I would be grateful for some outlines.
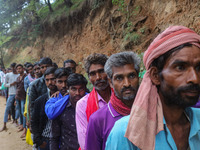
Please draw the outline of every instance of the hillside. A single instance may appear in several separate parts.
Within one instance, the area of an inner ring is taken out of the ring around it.
[[[154,37],[160,32],[170,25],[183,25],[193,29],[200,34],[200,0],[168,0],[168,2],[159,0],[126,0],[124,4],[126,6],[124,10],[120,4],[113,4],[111,0],[86,0],[88,1],[83,1],[79,9],[71,11],[69,16],[63,18],[61,17],[50,25],[46,24],[41,35],[31,47],[20,48],[16,51],[10,49],[7,53],[5,61],[6,66],[7,66],[14,61],[22,63],[26,61],[32,61],[39,60],[40,57],[48,56],[61,67],[63,61],[69,58],[74,59],[79,65],[79,71],[81,71],[83,59],[91,53],[95,52],[110,55],[114,53],[126,50],[131,50],[140,53],[146,50],[146,49]],[[113,2],[119,2],[123,0],[113,0]]]

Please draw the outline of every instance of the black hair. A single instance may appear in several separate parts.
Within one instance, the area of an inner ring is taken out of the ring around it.
[[[73,74],[70,74],[67,80],[67,86],[69,87],[75,85],[82,85],[86,86],[88,82],[87,81],[85,77],[81,74],[75,73],[71,73]]]
[[[150,67],[155,66],[158,70],[159,73],[161,73],[166,62],[166,61],[172,54],[173,53],[176,51],[178,51],[184,48],[185,47],[190,47],[193,45],[190,43],[186,43],[184,44],[183,44],[174,48],[170,50],[164,54],[155,59],[151,64]]]
[[[77,65],[75,61],[71,59],[68,59],[64,61],[63,66],[64,68],[66,63],[71,63],[75,65],[76,66]]]
[[[48,67],[45,72],[44,74],[44,78],[46,75],[53,74],[54,74],[57,69],[58,68],[52,67]]]
[[[65,68],[57,68],[54,74],[55,74],[55,78],[60,78],[64,76],[69,76],[71,73],[71,69]]]
[[[28,64],[27,63],[26,68],[32,67],[33,68],[34,67],[33,64]]]
[[[39,62],[35,62],[33,65],[34,67],[39,65]]]
[[[12,63],[10,66],[11,68],[15,68],[16,64],[17,63]]]
[[[17,64],[15,68],[19,67],[20,65],[23,69],[23,65],[21,64]]]
[[[32,63],[28,62],[25,62],[24,65],[24,67],[26,67]]]
[[[58,68],[58,65],[54,62],[53,61],[52,65],[54,68]]]
[[[48,57],[43,57],[45,58],[41,58],[39,62],[39,65],[45,64],[52,65],[52,60]]]

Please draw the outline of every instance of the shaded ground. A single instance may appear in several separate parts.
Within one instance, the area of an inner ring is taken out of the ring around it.
[[[18,129],[19,128],[14,125],[16,124],[11,124],[11,122],[8,122],[7,125],[8,130],[6,131],[0,132],[0,150],[30,150],[32,149],[31,146],[26,143],[25,138],[20,138],[22,132],[17,132]],[[0,96],[0,128],[2,128],[3,124],[4,110],[5,112],[6,101],[4,97]]]

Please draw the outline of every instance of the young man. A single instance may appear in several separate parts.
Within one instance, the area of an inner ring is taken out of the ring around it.
[[[67,80],[67,84],[69,88],[69,95],[67,103],[67,105],[61,114],[56,119],[52,120],[52,127],[51,134],[52,136],[50,142],[50,149],[55,150],[59,150],[57,149],[64,150],[78,150],[79,146],[78,141],[76,129],[75,116],[75,109],[77,101],[78,101],[85,95],[86,89],[87,81],[83,75],[74,73],[70,75]],[[58,87],[59,91],[60,91],[59,85]]]
[[[47,85],[46,87],[44,76],[41,77],[31,83],[29,87],[29,100],[30,116],[30,121],[31,119],[32,111],[34,107],[34,101],[40,96],[46,93],[47,93]],[[43,57],[45,58],[41,58],[39,63],[40,67],[41,74],[43,75],[47,68],[52,66],[52,60],[48,57]]]
[[[16,114],[15,119],[18,120],[16,119],[20,118],[20,127],[18,131],[23,131],[23,135],[22,133],[21,138],[25,137],[26,133],[26,119],[23,114],[24,114],[24,108],[26,97],[26,93],[24,87],[24,80],[26,76],[25,72],[24,74],[24,69],[22,64],[17,64],[16,67],[17,72],[19,75],[17,79],[17,84],[16,84],[17,86],[15,98],[16,100]]]
[[[57,90],[55,83],[56,82],[54,73],[55,73],[56,68],[50,67],[44,72],[45,83],[48,89],[49,89],[47,93],[44,94],[35,100],[37,101],[34,102],[34,106],[32,118],[31,122],[32,132],[34,135],[33,139],[33,143],[36,144],[36,148],[37,146],[39,150],[49,150],[49,142],[51,125],[51,121],[49,120],[48,119],[45,113],[45,104],[52,94],[56,92]]]
[[[8,120],[8,116],[10,109],[12,110],[13,119],[15,119],[15,112],[13,111],[16,111],[12,109],[10,108],[14,107],[15,98],[16,92],[16,85],[17,81],[16,83],[17,77],[20,75],[18,74],[17,74],[15,66],[16,66],[16,63],[12,63],[10,66],[12,70],[12,72],[8,73],[5,78],[5,82],[4,86],[9,88],[8,93],[9,96],[7,100],[4,116],[4,125],[2,129],[1,128],[0,132],[7,129],[6,126],[6,124]],[[16,123],[17,123],[17,120],[12,120]]]
[[[87,128],[86,143],[85,150],[104,150],[107,138],[115,122],[119,119],[130,114],[130,111],[139,86],[139,76],[138,78],[140,67],[140,59],[135,53],[131,52],[123,52],[111,55],[105,64],[104,69],[109,79],[110,85],[113,90],[109,103],[94,113],[90,116],[89,123]]]
[[[76,71],[76,67],[77,65],[75,61],[71,59],[68,59],[64,61],[63,66],[64,68],[68,68],[71,69],[72,73],[75,73]]]
[[[55,73],[56,81],[56,85],[58,89],[59,93],[57,97],[53,97],[48,100],[45,106],[45,112],[48,118],[50,119],[54,119],[62,113],[62,112],[65,108],[66,107],[69,95],[67,95],[68,91],[67,93],[68,88],[66,84],[67,79],[71,72],[71,70],[70,69],[62,68],[58,68]]]
[[[34,74],[35,78],[40,78],[42,75],[40,68],[39,62],[35,62],[33,66],[34,66],[33,71],[34,69]]]
[[[78,140],[81,148],[83,150],[85,149],[85,140],[87,127],[90,115],[107,104],[110,99],[111,94],[111,90],[109,84],[106,73],[104,71],[104,66],[108,58],[106,55],[102,54],[95,54],[97,53],[89,55],[85,61],[85,69],[88,74],[90,82],[92,83],[94,87],[90,94],[88,94],[81,99],[77,104],[76,111],[76,123],[78,136]]]
[[[34,73],[34,66],[31,64],[29,64],[26,66],[27,70],[26,68],[28,75],[25,77],[24,82],[24,88],[27,93],[27,88],[28,88],[30,83],[36,79]]]
[[[158,150],[163,149],[170,150],[168,149],[189,150],[187,149],[195,150],[200,148],[200,111],[199,109],[188,107],[194,105],[198,100],[200,92],[200,36],[192,30],[182,26],[171,26],[159,35],[154,40],[145,53],[143,61],[147,70],[140,86],[132,108],[130,116],[124,117],[116,122],[107,140],[106,150],[119,150],[124,149],[129,150],[144,149],[142,150],[153,149]]]

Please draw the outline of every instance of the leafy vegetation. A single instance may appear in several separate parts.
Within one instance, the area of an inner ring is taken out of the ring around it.
[[[15,1],[9,0],[0,0],[0,54],[2,58],[1,52],[5,53],[5,49],[11,48],[13,49],[17,49],[21,48],[35,44],[36,39],[43,33],[43,29],[46,24],[52,25],[54,21],[59,21],[60,17],[65,17],[69,15],[71,11],[77,9],[84,0],[13,0]],[[0,65],[3,65],[1,61],[0,60]]]

